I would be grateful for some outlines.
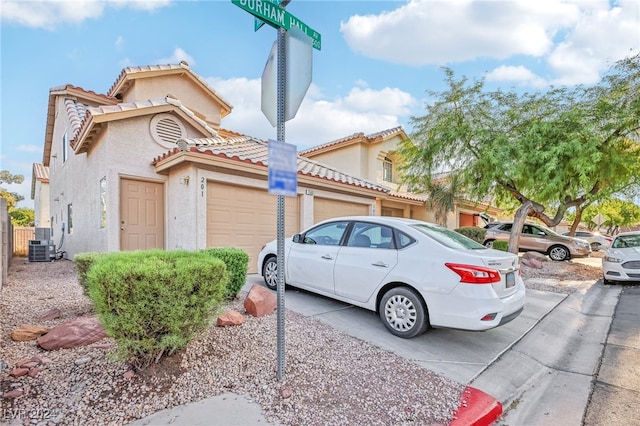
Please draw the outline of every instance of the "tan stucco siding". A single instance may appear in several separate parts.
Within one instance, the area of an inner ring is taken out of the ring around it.
[[[352,175],[367,179],[368,169],[366,151],[364,147],[360,144],[354,144],[338,149],[340,150],[330,151],[309,157],[314,161],[331,166],[339,170]]]
[[[135,80],[133,88],[127,93],[125,102],[132,102],[136,100],[159,99],[165,98],[168,94],[180,100],[187,107],[193,111],[203,115],[205,120],[216,128],[219,127],[221,119],[221,110],[220,105],[207,95],[192,81],[179,75],[170,75],[168,76],[157,76],[154,78],[141,78]]]

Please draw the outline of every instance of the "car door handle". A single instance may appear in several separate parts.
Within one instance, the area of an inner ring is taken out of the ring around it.
[[[389,265],[381,261],[379,261],[375,263],[372,263],[373,266],[381,267],[385,267],[385,268],[389,266]]]
[[[329,260],[333,260],[333,257],[331,255],[327,254],[324,255],[320,257],[323,259]]]

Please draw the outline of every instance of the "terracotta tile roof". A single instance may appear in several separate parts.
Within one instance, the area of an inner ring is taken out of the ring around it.
[[[426,202],[428,198],[426,195],[421,195],[412,193],[402,192],[397,192],[393,191],[388,194],[392,197],[410,200],[417,201]]]
[[[178,140],[178,144],[180,148],[158,157],[153,160],[152,164],[155,165],[160,161],[177,154],[181,151],[195,152],[212,155],[268,167],[268,142],[245,136],[239,136],[232,138],[225,139],[221,137],[215,138],[191,138]],[[385,193],[389,193],[390,189],[381,185],[349,175],[331,167],[298,155],[297,160],[297,167],[298,173],[307,176],[360,187]]]
[[[33,163],[32,168],[31,191],[31,199],[35,199],[35,192],[36,182],[39,181],[43,183],[49,183],[49,167],[43,165],[39,163]]]
[[[179,64],[153,65],[133,67],[127,67],[123,69],[118,77],[111,87],[108,92],[108,96],[112,97],[116,97],[121,93],[126,91],[135,79],[147,76],[151,77],[158,74],[169,74],[184,73],[208,91],[222,106],[221,117],[228,115],[232,111],[233,106],[207,84],[208,83],[197,74],[191,71],[189,64],[182,60]]]
[[[309,155],[319,151],[327,151],[346,145],[360,141],[370,143],[385,139],[387,138],[404,132],[403,126],[398,126],[393,128],[367,135],[361,132],[357,133],[323,144],[300,151],[299,154],[303,156]]]

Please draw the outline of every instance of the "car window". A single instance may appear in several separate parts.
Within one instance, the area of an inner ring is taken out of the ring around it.
[[[422,223],[411,226],[417,230],[443,245],[452,248],[461,249],[459,248],[468,249],[486,249],[486,247],[479,243],[461,234],[447,228],[432,224]]]
[[[511,232],[512,228],[512,224],[503,224],[497,229],[499,229],[506,232]]]
[[[640,234],[636,235],[618,236],[613,242],[611,248],[623,248],[636,247],[640,247]]]
[[[404,248],[414,243],[415,239],[401,232],[397,232],[399,248]]]
[[[524,233],[540,236],[542,236],[546,234],[544,231],[535,226],[529,225],[525,225],[524,229]]]
[[[306,244],[331,245],[339,245],[348,223],[349,222],[343,221],[333,222],[321,225],[306,232],[303,241]]]
[[[363,222],[355,222],[355,223],[346,246],[355,247],[380,248],[390,249],[388,248],[394,248],[393,239],[393,229],[387,226]]]

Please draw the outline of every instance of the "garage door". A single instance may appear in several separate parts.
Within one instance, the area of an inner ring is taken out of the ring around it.
[[[260,250],[265,243],[276,238],[277,226],[276,202],[277,197],[267,193],[266,189],[258,189],[209,181],[207,188],[207,247],[235,247],[245,250],[250,256],[248,268],[249,273],[257,273],[256,266],[257,258]],[[299,215],[297,197],[285,197],[285,235],[290,236],[299,231]]]
[[[314,200],[314,222],[316,223],[329,218],[342,216],[363,215],[369,216],[369,205],[329,199],[315,197]]]

